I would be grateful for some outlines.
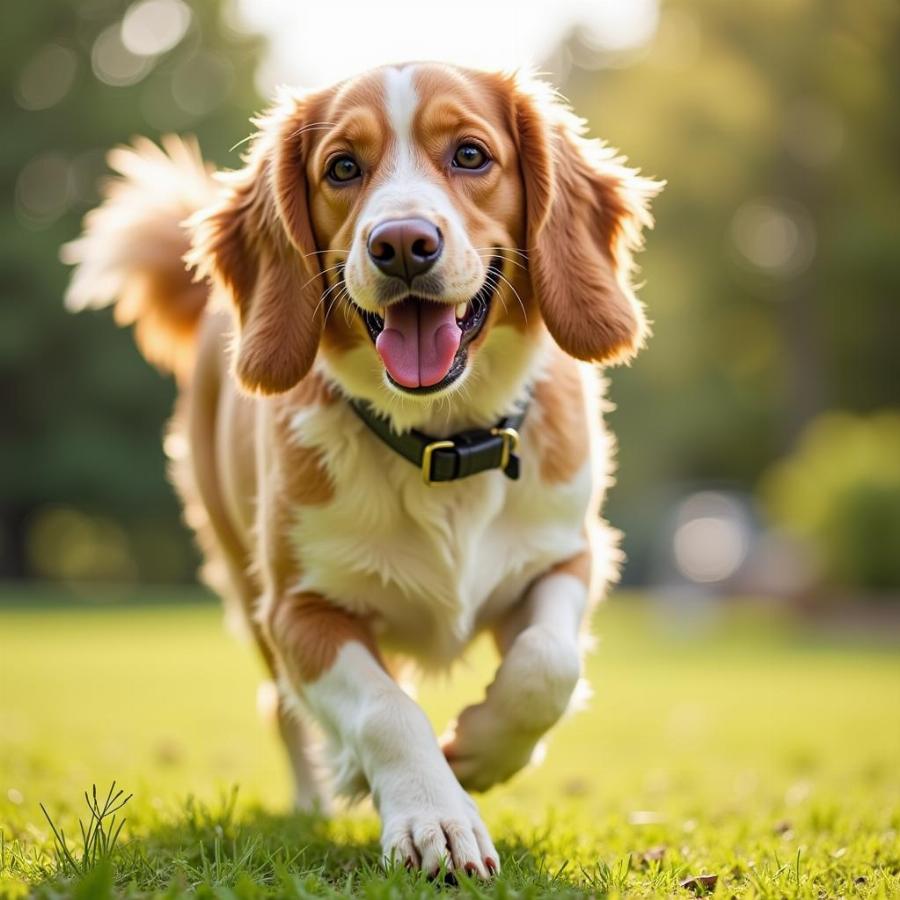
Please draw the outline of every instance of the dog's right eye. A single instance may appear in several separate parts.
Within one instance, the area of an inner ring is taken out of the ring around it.
[[[327,170],[327,177],[333,182],[341,184],[353,181],[361,175],[361,168],[354,158],[347,154],[339,156],[332,160]]]

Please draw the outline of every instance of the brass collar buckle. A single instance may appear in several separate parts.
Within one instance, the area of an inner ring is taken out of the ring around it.
[[[500,466],[501,470],[505,471],[509,463],[511,455],[518,452],[520,440],[519,433],[515,428],[509,427],[502,428],[498,427],[491,428],[491,435],[502,437],[503,445]]]
[[[421,469],[424,483],[429,486],[432,484],[432,456],[436,450],[444,448],[451,448],[455,447],[455,443],[451,440],[438,440],[430,443],[425,447],[423,452]]]
[[[518,452],[520,440],[518,431],[511,427],[496,427],[489,430],[492,436],[501,440],[501,456],[498,468],[509,476],[507,470],[514,453]],[[424,483],[429,486],[436,483],[433,474],[433,454],[440,449],[456,449],[457,445],[454,440],[444,439],[429,442],[423,449],[421,463],[421,472]],[[517,477],[515,474],[509,477]]]

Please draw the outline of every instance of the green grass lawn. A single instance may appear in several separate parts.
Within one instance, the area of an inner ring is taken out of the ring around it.
[[[260,671],[252,651],[225,634],[217,606],[206,603],[135,604],[88,608],[21,602],[0,604],[0,896],[182,895],[223,898],[336,896],[429,897],[442,893],[495,897],[691,895],[679,884],[697,875],[718,875],[714,896],[900,897],[900,653],[888,634],[867,638],[800,627],[770,615],[737,611],[706,616],[670,611],[621,593],[599,611],[595,630],[602,638],[588,666],[595,694],[587,710],[566,720],[552,735],[546,761],[479,799],[503,858],[504,872],[489,886],[465,879],[455,888],[398,871],[383,875],[378,868],[377,821],[368,805],[341,812],[329,822],[290,815],[288,779],[275,736],[255,715],[255,692]],[[95,783],[103,796],[112,781],[134,795],[119,814],[128,818],[115,849],[83,867],[78,818],[87,816],[83,793]],[[451,678],[426,684],[419,695],[438,729],[464,703],[477,697],[492,668],[491,650],[481,643]],[[74,860],[62,859],[39,803],[64,832]]]

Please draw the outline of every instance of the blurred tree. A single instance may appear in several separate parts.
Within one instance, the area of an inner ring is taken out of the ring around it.
[[[146,366],[127,336],[116,329],[108,313],[72,317],[63,312],[62,299],[68,273],[57,257],[59,245],[77,235],[81,213],[95,204],[106,150],[138,133],[156,137],[168,131],[196,133],[206,156],[223,165],[239,165],[239,151],[228,150],[249,132],[248,117],[261,106],[252,81],[262,44],[228,27],[219,0],[187,6],[180,0],[140,0],[130,5],[110,0],[54,0],[21,4],[5,18],[0,71],[5,89],[0,100],[5,137],[0,148],[0,181],[15,205],[0,214],[0,270],[3,274],[0,314],[0,387],[4,396],[0,446],[0,496],[2,500],[1,575],[52,574],[41,567],[42,548],[27,550],[28,541],[59,530],[40,523],[56,506],[118,521],[140,577],[150,580],[190,577],[193,566],[188,540],[179,525],[177,504],[165,482],[160,435],[175,393],[171,383]]]
[[[722,483],[750,490],[771,460],[787,452],[812,416],[827,408],[865,412],[900,404],[900,364],[896,328],[900,275],[897,208],[900,203],[900,119],[894,112],[900,87],[900,6],[893,0],[848,4],[830,0],[763,0],[747,5],[710,0],[673,0],[662,4],[658,31],[650,45],[628,53],[607,51],[574,33],[545,66],[593,129],[669,186],[655,204],[658,226],[642,259],[645,299],[656,333],[635,367],[610,372],[617,409],[610,417],[621,446],[619,484],[611,494],[608,516],[626,531],[630,579],[637,580],[662,514],[683,485]],[[192,567],[175,499],[164,481],[159,435],[173,398],[173,386],[146,366],[106,313],[68,317],[60,304],[68,273],[56,260],[59,245],[77,234],[80,214],[94,204],[106,148],[137,133],[195,132],[207,157],[225,166],[236,166],[249,115],[263,104],[252,85],[261,45],[229,26],[225,0],[187,5],[181,0],[52,0],[18,6],[5,23],[0,71],[12,90],[0,99],[6,137],[0,149],[0,176],[15,206],[1,214],[0,386],[4,395],[0,465],[2,575],[82,573],[91,559],[90,535],[102,535],[116,553],[92,570],[151,579],[188,575]],[[52,573],[44,559],[61,560],[56,545],[85,548]],[[25,552],[28,534],[45,545]],[[77,529],[81,543],[68,539],[66,529]]]
[[[845,590],[863,588],[873,591],[895,591],[900,585],[900,412],[861,417],[843,413],[829,413],[816,418],[803,434],[795,451],[771,467],[762,478],[762,495],[773,520],[787,531],[807,542],[827,583]]]
[[[625,529],[631,557],[639,564],[672,485],[722,482],[750,488],[768,461],[789,448],[811,418],[826,407],[866,411],[900,403],[900,354],[897,350],[897,305],[900,294],[900,167],[900,119],[889,112],[900,89],[900,4],[884,0],[849,5],[831,0],[763,0],[750,4],[725,4],[711,0],[673,0],[662,5],[658,32],[649,46],[626,56],[587,46],[576,33],[548,65],[564,76],[564,92],[596,133],[622,149],[646,172],[669,182],[655,206],[657,229],[642,260],[643,292],[656,334],[633,368],[610,372],[618,410],[610,417],[620,441],[620,484],[612,493],[609,515]]]

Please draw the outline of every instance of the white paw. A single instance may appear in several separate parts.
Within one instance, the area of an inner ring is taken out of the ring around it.
[[[540,739],[542,732],[503,726],[486,704],[478,704],[466,708],[440,741],[445,756],[460,784],[468,790],[484,791],[496,784],[504,782],[530,763],[541,749]]]
[[[383,822],[382,845],[386,865],[398,864],[436,875],[443,865],[448,872],[465,872],[487,878],[500,871],[499,856],[483,823],[474,802],[454,781],[452,787],[438,796],[433,793],[409,805],[402,804],[382,809]]]

